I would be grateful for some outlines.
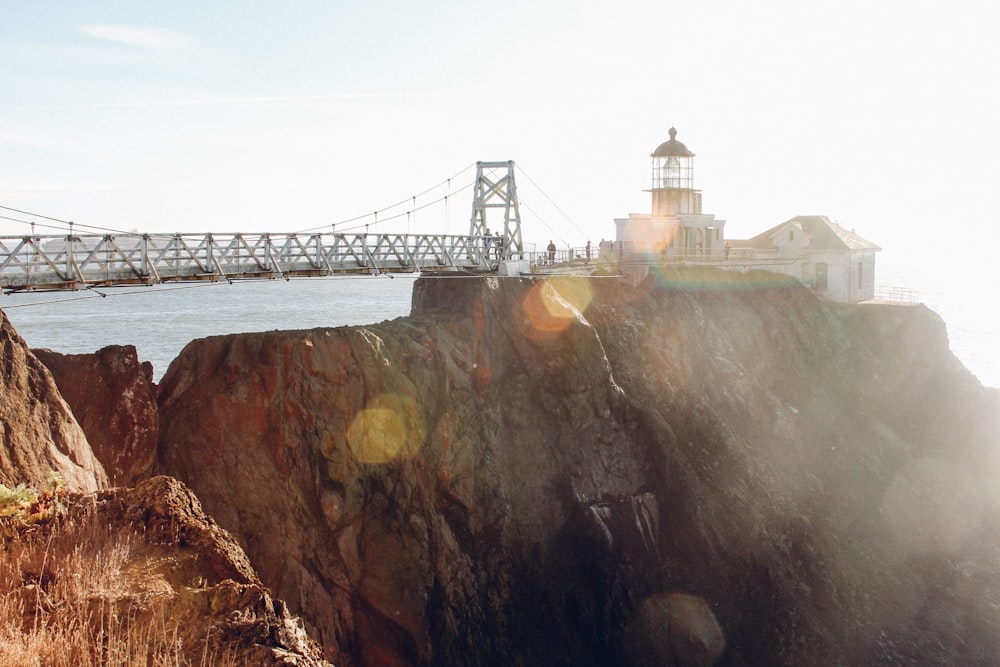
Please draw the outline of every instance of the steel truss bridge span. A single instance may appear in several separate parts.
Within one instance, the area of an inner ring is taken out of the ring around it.
[[[319,276],[437,271],[462,272],[486,272],[495,270],[498,262],[513,255],[500,238],[471,235],[344,233],[278,234],[266,233],[192,234],[133,234],[0,236],[0,288],[9,291],[37,289],[77,289],[93,286],[164,283],[174,281],[212,281]]]
[[[74,234],[72,221],[66,235],[39,236],[33,233],[26,236],[0,236],[0,288],[9,292],[34,289],[75,289],[100,286],[206,280],[211,281],[366,273],[371,274],[432,271],[485,273],[497,270],[500,261],[525,259],[514,173],[514,162],[482,162],[476,162],[476,176],[468,235],[379,233],[357,232],[322,232],[318,228],[292,233],[167,234],[113,233],[99,234]],[[488,226],[489,212],[503,217],[494,221],[495,233]],[[372,215],[378,223],[378,210]]]

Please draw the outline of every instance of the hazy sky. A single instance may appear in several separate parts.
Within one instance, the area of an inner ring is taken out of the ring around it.
[[[728,221],[730,237],[746,237],[797,214],[826,214],[883,246],[966,255],[982,247],[977,233],[996,239],[1000,42],[994,34],[997,12],[986,2],[531,2],[121,2],[0,2],[0,204],[111,228],[162,231],[292,230],[327,224],[381,208],[441,182],[476,160],[514,160],[572,221],[543,209],[540,194],[530,193],[543,225],[524,212],[526,240],[550,236],[547,224],[567,243],[613,235],[612,217],[648,210],[649,154],[675,124],[681,140],[696,152],[696,185],[704,190],[705,209]],[[449,232],[467,229],[469,197],[456,197]],[[0,219],[0,232],[22,233],[24,225]],[[443,231],[429,216],[418,223],[428,231]]]
[[[728,2],[455,1],[129,2],[0,2],[0,205],[109,228],[148,231],[289,231],[323,226],[380,209],[442,182],[477,160],[514,160],[534,184],[519,176],[525,242],[580,245],[614,235],[613,218],[648,210],[649,155],[673,124],[695,154],[695,182],[704,193],[704,209],[727,221],[729,238],[745,238],[798,214],[826,214],[883,247],[880,265],[926,263],[924,278],[984,283],[1000,235],[997,224],[1000,141],[1000,44],[995,4],[966,0],[936,3],[915,0]],[[417,215],[416,231],[466,233],[472,196],[456,193],[447,214],[440,206]],[[0,234],[23,234],[27,225],[0,218]],[[455,187],[472,181],[471,169],[455,180]]]

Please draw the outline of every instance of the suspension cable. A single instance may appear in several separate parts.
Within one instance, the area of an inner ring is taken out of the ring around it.
[[[409,218],[418,211],[438,203],[444,202],[446,210],[446,226],[450,226],[450,199],[456,194],[471,187],[471,182],[453,191],[451,181],[477,164],[473,162],[459,170],[452,176],[412,196],[373,212],[342,220],[338,222],[292,232],[288,235],[299,234],[340,227],[341,232],[367,228],[370,224],[364,223],[343,228],[343,225],[364,220],[374,215],[375,222],[385,222],[404,217]],[[47,220],[71,227],[73,226],[118,234],[131,234],[136,233],[116,229],[75,222],[0,205],[0,209]],[[529,181],[578,233],[586,238],[586,234],[558,204],[541,188],[521,166],[517,165],[518,170]],[[415,206],[416,199],[445,185],[448,187],[448,194],[419,206]],[[561,243],[566,244],[565,240],[543,219],[541,215],[525,202],[520,200],[528,210],[534,214],[547,230],[559,239]],[[0,219],[65,231],[65,228],[0,215]],[[411,204],[410,210],[379,219],[379,214],[399,207],[407,203]],[[178,234],[154,233],[146,236],[168,238]],[[279,233],[272,236],[284,236]]]
[[[468,170],[477,163],[473,162],[459,170],[452,176],[432,186],[417,194],[390,205],[381,208],[371,213],[367,213],[337,222],[332,224],[336,226],[362,220],[374,215],[377,220],[380,213],[383,213],[403,205],[417,198],[445,185],[449,185],[452,180]],[[300,230],[293,233],[306,233],[326,228],[330,223],[324,225]],[[400,216],[394,216],[389,218],[384,218],[380,221],[390,220]],[[431,203],[438,203],[445,199],[438,199]]]
[[[585,238],[587,238],[587,234],[579,227],[576,224],[565,211],[561,208],[556,203],[518,164],[516,167],[539,192],[547,199],[549,203],[553,205],[572,227]]]
[[[65,220],[1,205],[0,209],[11,211],[38,218],[60,223],[64,225],[80,227],[119,234],[126,234],[131,233],[126,231],[69,221]],[[22,222],[26,224],[32,224],[26,221],[0,216],[6,219],[12,220],[16,222]],[[63,228],[37,223],[41,226],[57,229]]]
[[[521,198],[519,198],[519,204],[523,206],[535,215],[540,223],[562,244],[569,247],[569,243],[563,238],[550,226],[548,224],[540,214],[536,211],[526,202]]]

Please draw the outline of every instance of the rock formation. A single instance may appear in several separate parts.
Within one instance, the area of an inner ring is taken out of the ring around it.
[[[22,664],[16,656],[45,664],[165,664],[297,665],[301,667],[331,667],[316,644],[308,638],[300,621],[260,583],[246,556],[232,537],[205,515],[196,497],[176,479],[156,476],[131,488],[119,487],[84,496],[75,493],[60,499],[65,508],[55,519],[35,525],[18,540],[2,542],[4,565],[0,569],[0,598],[6,611],[13,609],[10,600],[22,599],[20,625],[12,618],[3,618],[5,632],[21,625],[29,636],[44,618],[51,641],[37,647],[38,654],[27,656],[16,654],[18,636],[5,637],[4,664]],[[52,655],[61,649],[81,651],[81,655]]]
[[[61,355],[44,350],[37,351],[54,370],[119,479],[136,485],[111,489],[101,465],[47,369],[25,345],[0,310],[0,483],[12,488],[24,484],[44,493],[5,494],[0,509],[0,606],[4,610],[1,661],[5,664],[131,663],[123,651],[142,662],[158,656],[180,664],[298,665],[302,667],[330,667],[318,645],[308,637],[301,621],[263,585],[238,543],[205,514],[196,496],[177,480],[163,476],[147,479],[155,449],[157,414],[150,367],[137,361],[134,348],[111,347],[90,355]],[[81,651],[80,655],[57,654],[61,650]]]
[[[107,477],[101,464],[94,455],[85,436],[59,392],[48,370],[28,349],[24,342],[11,326],[4,313],[0,311],[0,421],[0,482],[10,487],[23,483],[45,486],[51,473],[57,473],[71,490],[90,491],[107,485]]]
[[[983,389],[949,352],[943,321],[923,307],[824,304],[794,282],[761,272],[742,275],[688,269],[657,272],[634,288],[613,279],[418,279],[410,317],[365,327],[223,336],[193,341],[169,368],[160,386],[160,469],[190,484],[211,514],[241,542],[264,582],[306,619],[340,665],[608,664],[685,665],[986,664],[1000,653],[1000,542],[997,530],[998,394]]]
[[[139,363],[135,346],[108,346],[92,354],[62,354],[46,349],[34,349],[34,353],[51,372],[62,396],[70,406],[74,416],[82,428],[94,452],[103,465],[112,484],[131,486],[149,477],[155,459],[158,434],[158,415],[152,365],[148,362]]]
[[[154,477],[130,489],[116,489],[98,494],[95,507],[96,515],[104,524],[140,532],[149,544],[149,551],[143,554],[147,567],[132,562],[132,570],[144,571],[143,584],[159,583],[162,589],[154,604],[161,608],[160,615],[177,625],[181,645],[185,647],[191,664],[199,664],[207,636],[217,653],[232,656],[239,665],[298,665],[302,667],[330,667],[317,644],[308,638],[300,620],[292,615],[282,601],[275,599],[261,583],[246,555],[233,538],[204,513],[198,499],[178,481],[168,477]],[[146,615],[156,616],[151,609]]]

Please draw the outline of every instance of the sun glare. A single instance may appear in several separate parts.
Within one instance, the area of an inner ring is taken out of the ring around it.
[[[945,459],[918,459],[904,467],[895,477],[884,494],[880,508],[881,515],[896,537],[908,551],[920,553],[950,553],[962,546],[975,532],[985,508],[985,500],[971,475],[959,466]]]
[[[588,308],[593,297],[587,279],[577,276],[558,276],[535,284],[525,295],[522,304],[528,327],[527,335],[535,339],[544,339],[554,337],[561,333]]]
[[[347,440],[354,457],[361,463],[386,463],[398,458],[409,458],[417,453],[425,438],[426,430],[422,414],[415,400],[411,397],[391,393],[378,395],[354,419],[347,433]]]

